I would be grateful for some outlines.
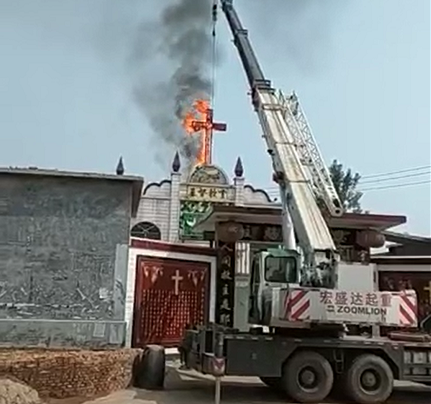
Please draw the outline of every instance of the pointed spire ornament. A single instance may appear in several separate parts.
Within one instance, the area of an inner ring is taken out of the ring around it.
[[[240,157],[238,157],[236,163],[234,170],[234,173],[236,177],[242,177],[244,173],[243,165]]]
[[[125,170],[124,168],[123,159],[121,156],[120,158],[116,168],[116,174],[119,175],[123,175]]]
[[[173,160],[172,165],[172,170],[174,173],[178,173],[181,167],[181,164],[179,155],[178,151],[177,151]]]

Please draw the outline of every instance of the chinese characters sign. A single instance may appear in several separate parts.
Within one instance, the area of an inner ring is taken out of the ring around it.
[[[241,240],[246,241],[252,241],[273,242],[282,243],[283,241],[282,227],[278,225],[273,225],[251,224],[243,224],[244,234]]]
[[[360,315],[368,317],[371,316],[386,316],[388,312],[388,309],[392,307],[392,295],[389,293],[349,292],[343,291],[321,290],[320,293],[320,304],[324,305],[327,313],[331,313],[343,315]]]
[[[216,294],[216,323],[228,327],[233,327],[233,317],[235,281],[234,282],[235,270],[234,266],[235,264],[235,243],[226,243],[219,241],[217,251],[218,251],[217,260],[217,279],[216,283],[217,287]]]
[[[160,344],[166,347],[171,346],[177,346],[181,339],[187,325],[198,325],[203,324],[207,315],[209,265],[205,263],[170,259],[160,259],[138,256],[137,260],[136,319],[134,333],[134,342],[136,346],[144,346],[151,343]]]
[[[278,225],[251,224],[250,224],[239,224],[242,228],[241,231],[243,234],[240,240],[236,241],[244,241],[251,242],[249,241],[260,242],[269,242],[279,244],[283,244],[283,240],[282,227]],[[216,237],[213,233],[211,237]]]
[[[201,185],[188,185],[186,199],[192,201],[201,201],[224,202],[228,202],[232,197],[232,188],[228,187],[219,186]]]
[[[180,219],[179,218],[180,236],[183,239],[203,240],[204,236],[202,232],[196,232],[193,227],[208,214],[213,204],[229,204],[234,202],[234,189],[229,183],[228,178],[220,168],[212,165],[203,165],[195,167],[185,187],[181,186]]]

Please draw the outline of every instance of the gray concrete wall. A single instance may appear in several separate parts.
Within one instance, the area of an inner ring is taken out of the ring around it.
[[[127,256],[131,210],[131,183],[96,179],[80,179],[0,174],[0,343],[19,345],[104,345],[108,344],[119,345],[124,344],[125,324],[124,320],[125,289],[127,273]]]

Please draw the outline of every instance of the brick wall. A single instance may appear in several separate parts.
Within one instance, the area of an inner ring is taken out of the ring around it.
[[[10,375],[22,381],[37,391],[41,397],[61,398],[76,397],[89,397],[107,394],[127,387],[132,383],[133,366],[134,360],[141,351],[128,349],[91,351],[83,350],[59,350],[37,349],[0,349],[0,375]]]

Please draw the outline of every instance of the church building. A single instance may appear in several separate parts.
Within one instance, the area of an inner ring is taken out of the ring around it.
[[[186,116],[184,127],[188,134],[199,134],[200,145],[193,168],[183,167],[178,152],[174,157],[169,178],[147,184],[143,191],[137,214],[132,223],[126,310],[126,316],[129,320],[128,342],[132,345],[139,345],[150,342],[163,342],[165,346],[176,345],[186,323],[204,321],[220,321],[216,316],[216,271],[217,259],[213,242],[206,239],[205,232],[196,230],[195,225],[211,213],[213,206],[238,207],[263,207],[280,211],[280,205],[272,200],[267,192],[246,183],[242,161],[239,157],[232,165],[232,173],[228,173],[220,167],[212,163],[212,139],[214,130],[225,131],[227,125],[213,122],[213,112],[204,101],[198,100],[194,106],[194,112]],[[231,312],[224,315],[227,324],[245,328],[248,322],[242,311],[233,311],[233,307],[246,307],[250,250],[248,242],[237,242],[235,246],[235,271],[232,275],[231,289],[237,289],[242,292],[235,293],[235,299],[224,303]],[[171,326],[162,330],[160,324],[161,311],[155,306],[168,303],[172,300],[172,309],[166,308],[165,314],[172,317]],[[268,225],[264,233],[267,241],[280,241],[282,235],[279,226]],[[191,306],[182,308],[184,315],[179,315],[174,303],[175,299]],[[179,299],[179,282],[183,297]],[[229,297],[233,298],[233,290]]]
[[[143,191],[136,217],[132,219],[128,277],[126,295],[127,345],[140,346],[150,343],[158,343],[167,346],[177,346],[186,325],[213,322],[242,330],[249,329],[248,318],[250,264],[252,252],[258,249],[281,245],[283,241],[281,222],[281,205],[270,198],[266,191],[246,182],[243,164],[239,157],[234,165],[231,174],[212,163],[211,153],[213,124],[211,110],[201,121],[188,120],[190,132],[203,132],[201,146],[195,166],[191,169],[182,169],[179,153],[174,157],[169,178],[147,184]],[[351,263],[361,269],[362,264],[370,262],[370,252],[372,247],[381,247],[385,240],[383,232],[406,222],[406,216],[346,213],[341,218],[328,217],[327,222],[342,260]],[[214,235],[227,223],[238,223],[236,238],[223,242]],[[218,123],[218,130],[227,129]]]
[[[191,266],[192,256],[202,256],[206,254],[214,254],[211,250],[212,242],[207,240],[205,233],[194,228],[197,223],[210,214],[213,206],[240,207],[263,207],[279,211],[280,205],[269,198],[268,193],[261,189],[256,189],[251,185],[246,183],[241,159],[237,158],[231,177],[221,168],[215,165],[198,165],[189,173],[185,174],[181,172],[181,162],[177,153],[172,164],[170,178],[147,184],[143,192],[136,217],[133,220],[131,230],[131,249],[129,267],[129,275],[140,271],[139,260],[140,255],[154,256],[153,248],[160,248],[165,249],[182,247],[181,251],[189,255],[184,266]],[[235,281],[238,287],[246,287],[248,279],[250,248],[249,242],[238,242],[235,249],[236,268]],[[268,226],[266,233],[266,238],[268,242],[281,239],[281,229],[277,226]],[[237,292],[236,305],[243,305],[247,296]],[[204,293],[206,299],[216,292],[213,286],[209,292]],[[178,255],[171,253],[172,257],[177,260],[173,265],[179,267]],[[239,326],[240,318],[235,322],[233,312],[231,320]],[[146,253],[141,252],[143,247],[152,250]],[[189,272],[197,269],[188,270],[184,267],[183,272]],[[208,319],[215,320],[214,314]],[[136,315],[130,318],[136,321]],[[213,259],[215,273],[215,256]],[[160,276],[164,271],[159,271]],[[175,271],[170,276],[175,276]]]
[[[246,182],[242,161],[238,158],[230,176],[222,168],[212,164],[197,165],[191,172],[182,172],[180,157],[176,154],[172,163],[170,177],[158,182],[148,183],[143,191],[136,217],[132,219],[128,283],[126,301],[126,316],[129,320],[127,345],[139,346],[148,343],[162,343],[166,346],[176,346],[186,324],[207,321],[221,323],[243,330],[248,329],[248,312],[250,259],[253,249],[282,244],[281,205],[272,199],[265,190],[256,188]],[[370,261],[370,247],[380,247],[382,242],[381,232],[406,222],[405,216],[345,213],[342,218],[329,218],[328,223],[343,261],[360,264]],[[224,258],[217,255],[221,248],[210,235],[214,233],[216,216],[225,220],[240,220],[245,217],[252,218],[254,222],[247,227],[248,236],[225,247],[229,249],[230,272],[225,275],[220,266]]]

